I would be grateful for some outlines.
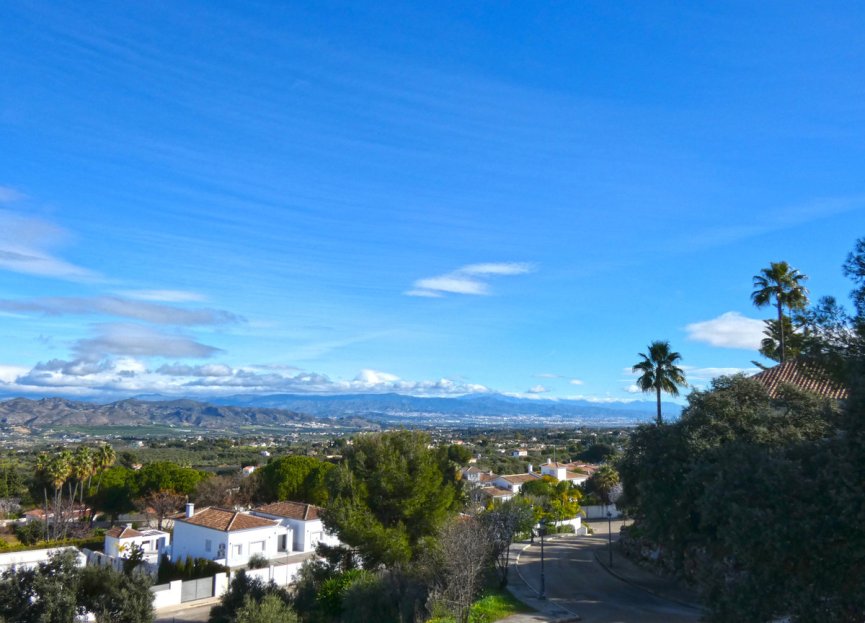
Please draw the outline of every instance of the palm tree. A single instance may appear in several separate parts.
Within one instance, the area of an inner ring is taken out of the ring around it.
[[[669,341],[653,341],[648,348],[648,354],[638,353],[642,360],[632,367],[632,371],[642,373],[636,382],[639,388],[644,392],[655,390],[657,395],[657,423],[662,424],[661,401],[661,395],[662,391],[676,397],[679,393],[678,388],[688,386],[683,371],[675,365],[682,357],[678,352],[671,352]]]
[[[807,276],[783,262],[771,262],[769,267],[761,269],[760,274],[753,276],[753,285],[755,289],[750,296],[754,305],[760,308],[774,303],[777,308],[777,326],[779,330],[780,344],[780,360],[783,364],[786,355],[784,329],[784,307],[790,310],[797,309],[803,309],[808,303],[808,291],[801,283],[807,280]]]

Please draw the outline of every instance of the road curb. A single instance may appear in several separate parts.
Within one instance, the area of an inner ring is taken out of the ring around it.
[[[526,604],[535,607],[539,613],[545,614],[541,608],[550,602],[546,601],[542,601],[538,599],[536,589],[528,582],[520,569],[519,561],[521,554],[534,544],[526,542],[516,554],[514,558],[514,566],[519,577],[531,593],[534,599],[539,602],[539,608],[531,604]],[[568,617],[554,618],[548,614],[554,623],[568,623],[582,620],[581,616],[569,608],[560,604],[554,604],[556,608],[566,611],[572,616]],[[525,602],[518,594],[513,596]],[[554,539],[546,539],[551,542]],[[508,586],[509,591],[511,586]]]
[[[702,612],[708,612],[703,606],[671,597],[625,577],[615,571],[602,561],[598,551],[594,551],[593,556],[598,564],[611,575],[622,582],[639,589],[661,599]]]

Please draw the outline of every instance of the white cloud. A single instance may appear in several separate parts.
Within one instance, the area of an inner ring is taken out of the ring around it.
[[[742,373],[748,375],[754,374],[760,371],[759,368],[753,367],[746,368],[734,367],[703,367],[703,368],[687,366],[681,366],[689,382],[694,381],[708,381],[721,376],[729,376]]]
[[[551,390],[542,385],[538,384],[526,390],[528,394],[538,394],[547,393]]]
[[[634,394],[639,393],[643,393],[643,391],[640,387],[635,384],[632,384],[628,386],[624,388],[623,388],[625,392]]]
[[[438,292],[427,290],[423,290],[413,289],[405,292],[407,296],[421,297],[432,298],[442,298],[444,295]]]
[[[480,295],[490,295],[490,286],[484,278],[525,274],[534,271],[534,265],[527,263],[503,262],[501,263],[481,263],[467,265],[445,274],[421,279],[415,281],[412,288],[404,293],[409,296],[440,298],[445,294]]]
[[[73,351],[81,359],[90,361],[99,360],[109,355],[126,355],[137,357],[206,358],[218,353],[220,349],[201,343],[190,337],[176,333],[165,333],[146,326],[126,324],[101,324],[95,326],[96,332],[95,337],[79,340],[73,347]]]
[[[416,289],[427,292],[443,292],[459,294],[478,295],[487,295],[489,292],[489,285],[465,275],[453,274],[417,280],[414,284]]]
[[[156,373],[168,376],[205,377],[226,377],[230,376],[234,373],[231,367],[224,364],[209,364],[192,366],[178,363],[164,365],[157,369]]]
[[[533,376],[537,378],[552,379],[557,379],[564,378],[562,375],[553,373],[540,373],[533,375]]]
[[[391,383],[400,380],[398,376],[389,373],[368,369],[364,369],[355,377],[355,381],[369,385],[378,385],[386,383]]]
[[[4,390],[25,393],[42,393],[48,388],[70,394],[93,396],[144,393],[158,393],[168,395],[204,397],[242,392],[275,393],[335,394],[358,393],[399,393],[422,396],[450,396],[490,392],[485,386],[444,379],[433,381],[414,381],[404,380],[392,374],[369,369],[361,370],[352,380],[332,379],[323,374],[304,371],[285,373],[275,371],[257,372],[255,366],[236,368],[223,364],[192,366],[180,364],[168,364],[149,371],[140,360],[130,357],[96,360],[79,359],[72,361],[53,360],[39,364],[32,369],[16,376],[13,383],[5,379],[0,380],[0,385]]]
[[[578,379],[572,379],[568,382],[572,385],[579,386],[584,384],[584,382],[582,380]]]
[[[132,299],[148,301],[173,303],[186,302],[200,302],[206,299],[203,295],[193,292],[178,290],[125,290],[118,293]]]
[[[49,277],[73,281],[94,281],[100,277],[94,272],[67,262],[54,256],[49,250],[67,237],[66,231],[51,223],[35,218],[22,216],[6,211],[0,211],[0,269],[19,273]]]
[[[227,311],[207,308],[189,309],[143,301],[135,301],[113,296],[89,297],[51,297],[20,300],[0,299],[0,310],[15,312],[35,312],[50,315],[103,315],[123,317],[158,324],[165,324],[189,326],[200,325],[214,325],[234,323],[242,320],[239,316]]]
[[[711,344],[716,347],[752,350],[758,350],[763,337],[764,321],[746,317],[737,312],[729,311],[713,319],[689,324],[685,327],[690,340]]]
[[[506,262],[502,263],[482,263],[467,265],[455,271],[463,274],[480,276],[495,275],[515,275],[524,274],[534,271],[534,266],[529,263]]]

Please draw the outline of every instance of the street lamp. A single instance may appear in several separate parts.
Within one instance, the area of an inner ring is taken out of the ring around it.
[[[544,546],[544,538],[546,531],[546,519],[542,519],[540,522],[541,550],[541,567],[539,600],[546,600],[545,589],[545,569]]]
[[[612,537],[611,523],[612,513],[609,509],[606,514],[608,519],[608,527],[609,561],[609,565],[612,569],[613,563]]]

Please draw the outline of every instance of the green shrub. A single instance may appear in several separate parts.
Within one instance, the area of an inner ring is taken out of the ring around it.
[[[260,553],[256,553],[248,558],[247,569],[259,569],[268,567],[270,563],[266,556]]]

